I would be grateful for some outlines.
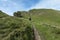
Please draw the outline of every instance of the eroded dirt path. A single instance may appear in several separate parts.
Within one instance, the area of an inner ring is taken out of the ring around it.
[[[34,33],[35,39],[36,40],[41,40],[41,38],[37,30],[33,24]]]

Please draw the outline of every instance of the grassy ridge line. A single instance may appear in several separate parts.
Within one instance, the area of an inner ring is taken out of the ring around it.
[[[1,40],[10,40],[11,39],[10,36],[13,37],[10,35],[17,36],[15,35],[14,31],[17,31],[18,32],[18,31],[25,32],[26,31],[26,33],[24,33],[26,37],[24,37],[25,39],[28,40],[29,37],[29,35],[31,36],[31,35],[34,36],[32,35],[32,30],[30,30],[31,28],[29,20],[26,19],[23,19],[24,18],[12,17],[12,16],[9,16],[9,17],[7,16],[7,17],[2,17],[2,18],[0,18],[0,24],[2,24],[2,25],[0,25],[1,27],[0,27],[0,35],[2,35],[2,36],[0,36],[0,38]],[[21,40],[21,39],[18,38],[15,38],[16,40],[18,40],[18,39]],[[20,38],[23,38],[21,35]],[[21,33],[19,32],[22,35],[23,33]],[[29,32],[29,35],[28,35],[28,32]],[[31,40],[34,38],[31,38]],[[15,28],[16,26],[17,28]],[[4,31],[5,33],[3,33]],[[3,34],[1,34],[2,32]],[[14,37],[12,39],[14,39]],[[1,37],[4,36],[4,37]],[[27,28],[28,28],[28,29]],[[30,28],[30,29],[29,28]],[[28,29],[29,29],[29,30]],[[28,30],[28,31],[27,31]],[[8,34],[7,33],[8,33]],[[24,35],[23,35],[24,36]],[[30,40],[30,39],[29,40]]]
[[[36,12],[35,10],[31,11],[32,16],[31,14],[31,16],[33,21],[33,23],[39,32],[41,35],[42,33],[42,35],[45,39],[46,40],[60,40],[60,33],[59,35],[60,31],[59,32],[60,28],[60,10],[59,12],[55,10],[38,10],[38,8]],[[44,12],[43,13],[43,14],[40,13]],[[42,15],[39,15],[40,14]]]

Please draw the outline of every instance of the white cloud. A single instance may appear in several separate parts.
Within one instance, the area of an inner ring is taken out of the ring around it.
[[[24,8],[22,3],[18,4],[17,2],[12,1],[8,0],[10,1],[4,0],[0,0],[2,3],[2,5],[0,5],[0,10],[1,10],[6,13],[10,15],[13,15],[13,12],[20,10],[23,10]]]
[[[32,9],[35,8],[47,8],[56,9],[60,9],[60,0],[44,0],[42,1],[41,1],[34,6],[30,8]]]

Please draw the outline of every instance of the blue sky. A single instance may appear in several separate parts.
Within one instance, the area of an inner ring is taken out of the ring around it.
[[[36,8],[35,9],[43,8],[54,9],[60,10],[60,0],[0,0],[0,10],[1,10],[6,13],[10,15],[14,14],[13,13],[13,12],[18,11],[28,10]]]

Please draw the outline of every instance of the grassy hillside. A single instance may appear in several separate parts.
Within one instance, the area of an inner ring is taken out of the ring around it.
[[[31,15],[33,24],[35,24],[36,27],[40,34],[41,35],[43,36],[41,37],[45,39],[43,40],[60,40],[60,12],[56,10],[48,9],[36,9],[32,10],[31,12],[31,9],[29,13],[33,14]]]
[[[60,40],[60,11],[51,9],[31,9],[33,10],[29,10],[26,14],[25,12],[25,15],[23,15],[24,17],[22,18],[27,18],[28,20],[31,16],[32,21],[32,25],[33,23],[37,29],[38,30],[40,35],[43,40]],[[23,13],[22,11],[21,14],[23,14]]]
[[[0,21],[0,40],[34,40],[33,31],[33,30],[29,21],[29,20],[22,18],[15,17],[9,16],[6,14],[2,12],[0,12],[0,18],[1,16]]]
[[[0,40],[34,40],[34,33],[33,33],[33,28],[32,28],[31,23],[32,25],[35,25],[36,29],[37,29],[42,39],[42,40],[60,40],[60,11],[57,10],[53,10],[53,9],[33,9],[28,11],[27,13],[26,11],[17,11],[17,12],[14,12],[14,16],[10,16],[1,11],[0,11]],[[29,19],[30,19],[30,22]],[[31,18],[31,19],[30,18]],[[32,19],[32,20],[31,20]]]
[[[10,16],[8,15],[0,10],[0,18]]]

